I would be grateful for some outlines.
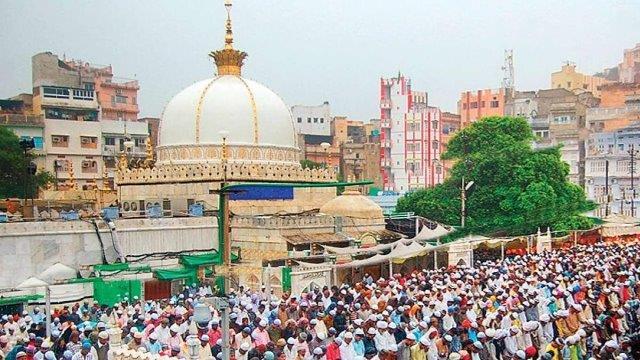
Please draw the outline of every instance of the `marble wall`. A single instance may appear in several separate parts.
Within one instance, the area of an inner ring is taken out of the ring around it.
[[[102,247],[94,226],[90,221],[59,221],[8,223],[0,224],[0,288],[13,288],[29,277],[36,276],[53,264],[59,262],[76,269],[87,271],[90,265],[102,263],[103,252],[108,261],[114,261],[117,257],[114,244],[117,240],[124,255],[136,255],[161,252],[199,250],[217,248],[217,219],[213,217],[194,218],[124,219],[115,221],[116,230],[114,240],[108,225],[101,220],[97,221]]]

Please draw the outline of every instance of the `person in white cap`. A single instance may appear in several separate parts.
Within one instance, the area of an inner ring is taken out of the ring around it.
[[[324,351],[319,347],[317,347],[313,349],[313,354],[312,359],[317,360],[323,360],[325,359],[324,355]]]
[[[109,334],[104,330],[98,333],[98,341],[93,347],[92,351],[96,356],[97,360],[111,360],[111,355],[109,352]]]
[[[253,330],[252,335],[253,340],[255,346],[264,345],[265,345],[270,342],[269,334],[266,329],[267,325],[268,324],[266,320],[260,320],[257,327]]]
[[[287,338],[286,345],[283,349],[283,353],[285,354],[286,360],[295,360],[295,359],[297,355],[297,350],[295,346],[296,345],[296,341],[294,338],[290,337],[291,338]]]
[[[201,359],[208,359],[213,356],[212,355],[211,347],[209,343],[209,336],[206,334],[204,334],[200,336],[200,340],[199,357]]]
[[[602,360],[614,360],[616,356],[618,353],[619,345],[617,341],[613,340],[608,340],[610,341],[605,342],[604,347],[603,345],[598,355],[599,359]]]
[[[251,347],[251,345],[245,342],[241,344],[238,350],[236,350],[235,359],[238,360],[249,360],[248,358],[248,354]]]
[[[130,350],[136,350],[142,346],[144,346],[142,342],[143,335],[142,332],[136,331],[133,335],[133,339],[127,344],[127,348]]]
[[[160,323],[160,326],[158,326],[154,329],[154,333],[156,334],[158,342],[162,344],[167,344],[168,340],[171,336],[169,328],[169,319],[165,318],[163,318]]]
[[[401,341],[398,345],[398,350],[396,356],[398,360],[410,360],[411,354],[411,347],[415,345],[416,341],[414,333],[408,332],[405,339]]]
[[[182,347],[183,343],[182,337],[179,334],[180,330],[180,326],[174,323],[169,328],[170,337],[166,340],[166,344],[171,348],[175,346],[180,347]]]
[[[339,348],[340,352],[340,360],[355,360],[357,356],[355,350],[353,341],[354,335],[348,331],[344,333],[342,340],[343,339],[342,343]]]
[[[379,321],[377,324],[378,332],[375,336],[374,340],[379,354],[385,357],[391,346],[396,344],[394,336],[388,332],[388,323],[385,321]]]
[[[418,342],[411,347],[410,352],[411,356],[411,360],[423,360],[427,359],[427,355],[429,348],[431,344],[429,339],[424,335]]]

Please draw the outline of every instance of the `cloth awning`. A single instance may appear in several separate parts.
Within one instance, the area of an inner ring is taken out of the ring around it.
[[[222,255],[218,252],[210,253],[195,255],[180,255],[180,263],[184,265],[189,267],[193,267],[213,265],[218,265],[222,264]],[[231,262],[237,262],[239,258],[237,254],[231,253]]]
[[[426,226],[423,227],[420,231],[413,239],[420,241],[427,241],[437,239],[445,236],[456,230],[452,228],[448,229],[441,225],[442,224],[437,224],[436,228],[431,229]]]
[[[26,295],[16,296],[0,297],[0,306],[7,305],[18,304],[36,300],[41,299],[45,296],[39,295],[35,294],[37,295]]]
[[[153,271],[156,278],[160,280],[170,281],[174,280],[187,279],[192,279],[197,277],[196,270],[193,268],[174,268],[170,269],[157,269]]]

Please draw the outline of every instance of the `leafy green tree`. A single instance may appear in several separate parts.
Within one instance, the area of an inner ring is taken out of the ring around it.
[[[569,166],[561,160],[559,147],[534,150],[531,145],[534,138],[531,128],[524,119],[508,117],[489,117],[476,122],[456,134],[450,141],[443,158],[456,161],[449,178],[436,187],[412,192],[399,200],[397,210],[414,212],[419,215],[447,224],[460,225],[461,213],[461,188],[463,175],[466,182],[473,181],[473,185],[467,192],[465,228],[457,234],[461,235],[472,233],[498,236],[529,234],[547,226],[555,230],[587,229],[593,225],[592,221],[581,214],[594,208],[595,204],[586,199],[583,189],[567,180]]]
[[[33,175],[27,175],[26,170],[28,165],[33,159],[33,155],[28,153],[26,157],[20,145],[20,139],[10,130],[5,127],[0,126],[0,198],[8,198],[13,197],[24,198],[26,193],[26,198],[36,197],[38,189],[45,186],[53,181],[53,177],[49,172],[43,171]]]

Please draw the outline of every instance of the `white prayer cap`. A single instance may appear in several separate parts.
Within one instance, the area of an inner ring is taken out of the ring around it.
[[[430,339],[426,336],[422,336],[420,339],[420,343],[425,346],[430,346]]]
[[[529,332],[533,331],[537,329],[539,324],[537,321],[528,321],[522,324],[523,331]]]
[[[617,349],[619,346],[616,340],[610,340],[605,343],[605,346],[613,349]]]

